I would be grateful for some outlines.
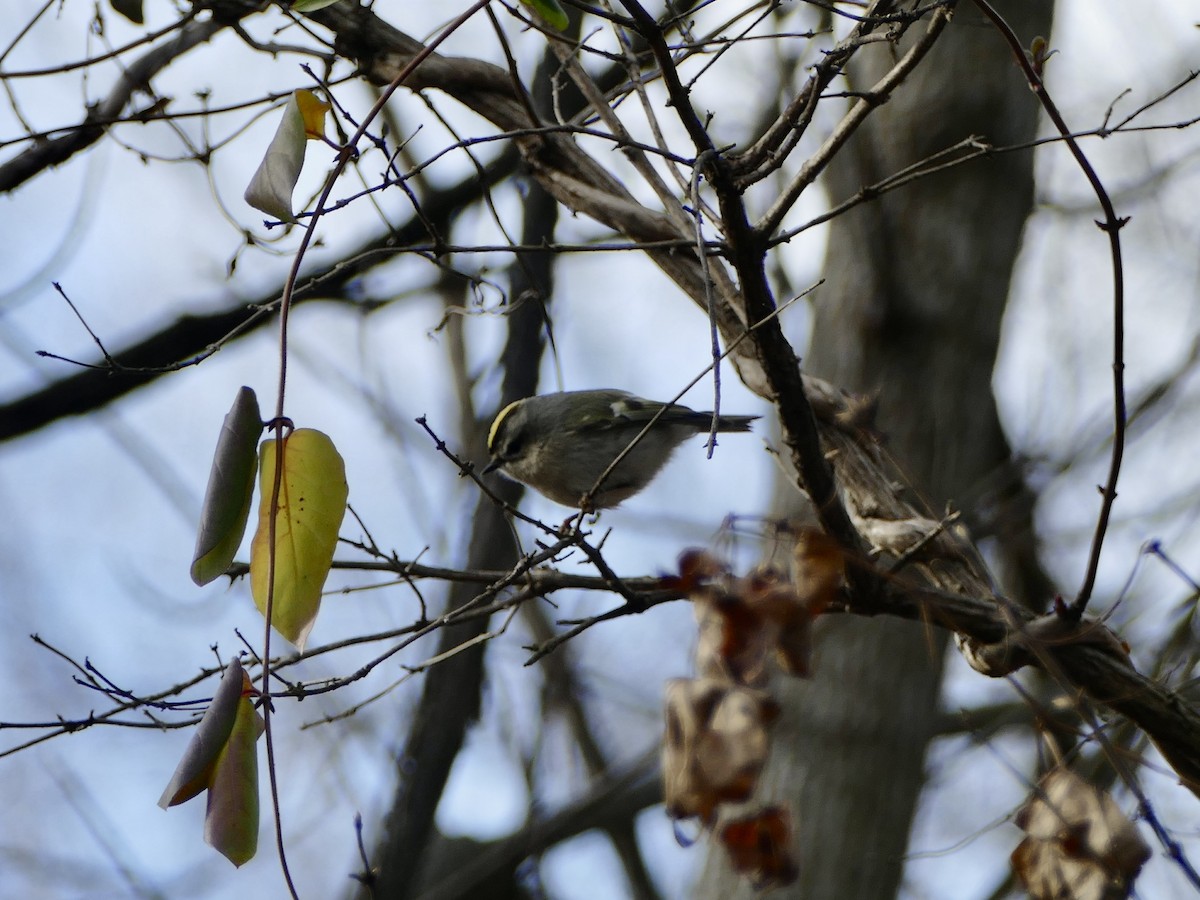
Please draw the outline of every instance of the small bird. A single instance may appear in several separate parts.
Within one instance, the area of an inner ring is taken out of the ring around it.
[[[488,438],[489,463],[483,470],[484,474],[498,469],[510,478],[528,485],[550,499],[566,506],[581,507],[585,494],[595,489],[586,508],[591,510],[614,507],[645,488],[684,440],[710,430],[714,413],[693,410],[688,407],[643,399],[621,390],[601,389],[542,394],[513,402],[500,411],[491,426]],[[717,432],[747,432],[757,416],[722,415],[717,418]],[[632,443],[660,410],[662,414],[597,488],[597,482],[612,462]]]

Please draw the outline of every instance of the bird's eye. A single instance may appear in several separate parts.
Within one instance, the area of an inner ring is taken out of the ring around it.
[[[502,459],[511,460],[520,456],[524,449],[526,442],[526,438],[524,434],[517,433],[504,443],[500,456]]]

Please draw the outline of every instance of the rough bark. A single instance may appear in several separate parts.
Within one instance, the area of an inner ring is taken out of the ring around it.
[[[806,370],[878,399],[877,428],[933,509],[969,493],[1010,455],[993,402],[990,382],[1010,276],[1033,195],[1032,153],[1006,154],[930,177],[834,220]],[[924,779],[924,752],[933,733],[945,638],[917,624],[857,617],[827,621],[821,630],[812,681],[784,684],[786,712],[775,731],[776,750],[762,792],[786,799],[798,828],[800,879],[787,896],[821,898],[895,896],[901,883],[909,828]],[[1038,107],[1008,57],[1008,50],[969,4],[963,4],[927,60],[889,103],[875,113],[830,168],[827,184],[833,202],[973,134],[1000,146],[1032,138]],[[1049,32],[1051,4],[1021,1],[1002,5],[1018,33],[1031,37]],[[704,897],[752,896],[744,880],[731,879],[714,853],[698,891]],[[893,61],[887,48],[858,54],[849,70],[854,87],[873,83]]]

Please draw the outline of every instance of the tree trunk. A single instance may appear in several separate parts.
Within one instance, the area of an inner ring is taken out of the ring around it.
[[[1010,455],[991,394],[991,376],[1011,273],[1033,196],[1032,151],[1002,154],[930,176],[839,217],[832,223],[825,272],[827,281],[818,299],[807,370],[851,390],[878,396],[877,426],[889,449],[935,509],[970,492]],[[886,898],[899,891],[909,828],[924,779],[924,758],[937,707],[944,643],[942,635],[901,621],[830,617],[819,629],[812,680],[777,682],[786,709],[774,732],[774,751],[759,793],[786,802],[793,822],[800,878],[787,896],[810,898]],[[1032,139],[1039,109],[997,33],[965,2],[937,46],[895,97],[875,113],[831,167],[827,184],[833,203],[973,134],[999,147]],[[1022,0],[998,5],[1024,41],[1050,30],[1051,3]],[[701,897],[751,897],[754,892],[745,880],[729,874],[720,851],[712,853],[698,892]],[[858,54],[849,73],[852,88],[868,87],[891,64],[893,49],[883,46]]]

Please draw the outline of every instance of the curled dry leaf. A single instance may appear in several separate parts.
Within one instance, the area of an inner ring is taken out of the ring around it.
[[[331,106],[309,90],[296,90],[285,106],[280,124],[275,135],[245,192],[244,198],[250,206],[286,222],[295,222],[295,217],[292,208],[292,195],[303,166],[307,141],[324,139],[324,119]]]
[[[1031,799],[1018,813],[1016,823],[1028,834],[1010,857],[1014,870],[1034,900],[1120,900],[1129,896],[1135,878],[1151,852],[1135,826],[1123,813],[1109,794],[1094,787],[1068,770],[1060,768],[1048,773]]]
[[[679,575],[663,581],[691,598],[700,627],[696,656],[700,679],[669,681],[666,697],[666,734],[663,751],[664,792],[668,814],[674,818],[698,817],[731,853],[734,867],[763,888],[791,883],[797,872],[788,850],[789,830],[783,811],[773,808],[715,825],[729,814],[727,804],[742,804],[751,799],[770,750],[769,729],[780,711],[776,701],[761,686],[769,684],[774,659],[787,674],[808,675],[812,620],[834,601],[844,581],[843,555],[834,543],[818,531],[805,529],[797,536],[791,578],[775,568],[763,567],[737,578],[710,553],[690,549],[679,557]]]
[[[258,778],[256,743],[264,728],[264,721],[248,698],[254,693],[248,675],[244,674],[242,695],[237,707],[236,717],[227,741],[215,762],[207,798],[204,839],[238,868],[256,855],[259,825]]]
[[[816,528],[803,528],[798,531],[793,552],[792,580],[796,591],[812,615],[818,615],[834,602],[844,582],[844,557],[841,549],[833,538]]]
[[[730,855],[731,864],[735,870],[750,877],[757,888],[764,890],[784,886],[794,881],[798,873],[797,867],[789,852],[790,831],[786,814],[780,807],[769,807],[752,816],[726,822],[720,829],[719,840]]]
[[[164,809],[184,802],[208,790],[204,838],[237,867],[253,857],[256,851],[259,816],[257,788],[257,765],[255,745],[265,725],[250,699],[256,693],[239,660],[235,657],[226,669],[213,700],[201,721],[159,803]]]
[[[718,803],[745,801],[753,791],[769,750],[768,730],[778,713],[778,706],[765,693],[731,685],[712,679],[674,679],[668,683],[666,695],[666,733],[663,752],[664,792],[668,814],[675,818],[698,817],[705,822],[712,822]]]
[[[709,552],[696,548],[689,548],[681,553],[678,560],[679,576],[669,575],[663,578],[664,586],[689,595],[704,589],[714,580],[728,575],[728,569]]]
[[[780,637],[780,625],[747,602],[747,596],[717,588],[693,594],[693,607],[697,619],[699,635],[696,652],[696,665],[699,676],[725,680],[744,685],[762,685],[770,674],[769,664]]]
[[[769,635],[775,660],[786,674],[797,676],[808,676],[812,621],[818,605],[822,610],[826,604],[824,597],[817,599],[809,595],[808,587],[795,580],[787,581],[779,571],[762,567],[743,579],[745,603],[761,621],[760,629]]]
[[[811,558],[806,555],[802,569],[807,579],[802,589],[775,569],[764,567],[738,579],[701,551],[690,551],[681,557],[678,587],[687,590],[699,622],[699,637],[696,655],[698,672],[705,677],[724,678],[743,685],[763,685],[771,674],[770,660],[776,659],[784,672],[794,675],[808,675],[811,644],[811,620],[816,611],[824,608],[841,583],[840,556],[825,554],[823,550]]]
[[[213,699],[196,729],[170,782],[159,800],[159,805],[164,809],[187,801],[207,789],[211,783],[214,766],[234,727],[239,703],[249,683],[239,658],[234,657],[226,669]]]
[[[242,541],[250,509],[257,466],[257,444],[262,431],[262,421],[255,393],[251,388],[244,386],[238,391],[229,413],[225,417],[215,452],[203,505],[196,546],[190,573],[196,585],[204,585],[214,580],[228,569]]]

